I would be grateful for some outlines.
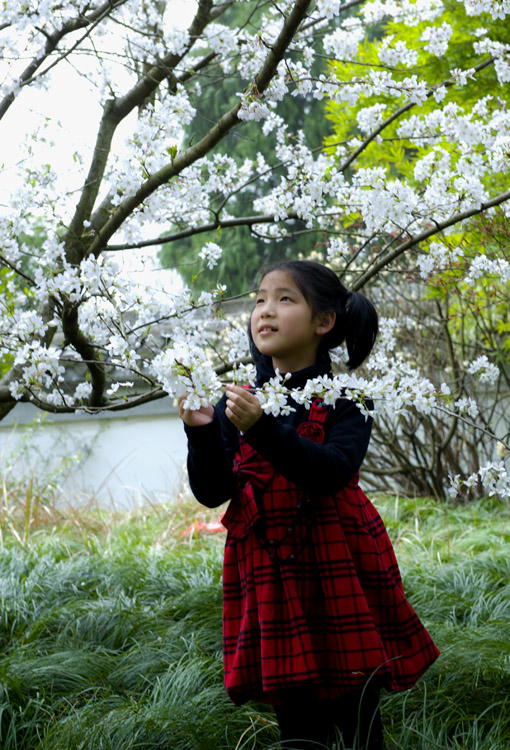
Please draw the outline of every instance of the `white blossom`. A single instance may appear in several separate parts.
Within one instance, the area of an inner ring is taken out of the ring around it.
[[[447,22],[443,22],[440,26],[427,26],[421,35],[421,39],[427,42],[425,48],[433,55],[440,57],[446,53],[453,30],[451,26]]]
[[[359,45],[364,36],[364,31],[363,26],[357,18],[351,18],[345,20],[340,27],[336,29],[333,33],[325,36],[323,42],[324,48],[327,54],[340,60],[345,60],[354,59],[358,51]]]
[[[499,378],[500,374],[499,368],[495,364],[490,363],[486,355],[481,355],[471,362],[466,371],[471,374],[478,375],[481,383],[487,383],[491,385],[495,384]]]
[[[248,120],[259,121],[264,119],[270,115],[270,111],[267,103],[261,100],[259,100],[244,98],[242,105],[237,114],[238,119],[244,121],[250,121]]]
[[[236,50],[238,43],[236,33],[230,28],[224,25],[216,23],[211,23],[206,28],[204,32],[204,36],[212,50],[222,56],[228,55]]]
[[[341,238],[332,236],[328,239],[327,252],[327,258],[328,262],[332,263],[336,261],[340,260],[344,258],[350,253],[350,249],[348,243]]]
[[[408,48],[406,42],[402,40],[395,40],[395,36],[390,34],[383,39],[379,53],[379,58],[382,63],[391,67],[395,67],[400,64],[406,67],[412,67],[416,65],[418,60],[418,54],[416,50]]]
[[[369,133],[380,125],[381,125],[384,119],[384,113],[387,107],[383,104],[376,104],[360,110],[357,115],[357,122],[360,129],[363,133]]]
[[[84,382],[79,384],[75,389],[74,393],[73,398],[75,402],[83,401],[87,400],[92,392],[92,384],[89,382]]]
[[[467,397],[461,397],[463,398],[456,400],[455,405],[460,415],[467,414],[473,419],[477,417],[479,413],[479,409],[476,403],[473,398]]]
[[[206,263],[207,267],[211,270],[217,265],[222,255],[222,250],[217,244],[212,242],[209,242],[204,245],[199,254],[199,255]]]

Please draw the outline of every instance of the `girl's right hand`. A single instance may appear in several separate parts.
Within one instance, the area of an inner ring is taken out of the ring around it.
[[[180,396],[177,402],[179,415],[185,424],[190,427],[201,426],[211,423],[214,417],[214,407],[210,404],[204,406],[197,410],[185,409],[183,404],[188,394],[186,393]]]

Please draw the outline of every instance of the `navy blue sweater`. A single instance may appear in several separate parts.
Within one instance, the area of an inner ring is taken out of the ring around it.
[[[244,439],[289,481],[316,495],[332,494],[345,486],[360,467],[366,453],[370,437],[372,420],[364,416],[352,401],[340,399],[329,411],[325,424],[325,444],[321,445],[298,435],[296,427],[308,419],[308,410],[305,406],[290,402],[297,411],[276,417],[265,414],[243,435]],[[208,507],[213,508],[230,499],[234,493],[233,459],[239,448],[239,431],[225,415],[226,396],[222,396],[214,408],[214,419],[210,424],[196,427],[185,426],[188,442],[188,470],[191,489],[198,501]],[[330,358],[325,358],[315,365],[293,374],[286,384],[289,388],[302,387],[308,379],[330,373]],[[261,385],[274,375],[270,358],[262,357],[257,364],[257,386]]]

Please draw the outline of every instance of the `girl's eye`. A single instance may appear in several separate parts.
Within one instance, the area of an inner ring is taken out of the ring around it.
[[[255,304],[257,305],[264,302],[264,299],[262,298],[257,298]]]
[[[288,296],[283,296],[281,299],[281,301],[292,301],[292,299]]]

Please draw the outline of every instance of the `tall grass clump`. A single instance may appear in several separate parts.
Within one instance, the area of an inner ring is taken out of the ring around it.
[[[403,575],[406,593],[442,651],[442,655],[416,687],[407,693],[385,696],[384,707],[389,748],[472,750],[502,750],[510,746],[510,507],[495,500],[483,500],[464,506],[441,504],[429,499],[384,498],[378,503],[393,539]]]
[[[258,750],[277,747],[278,731],[271,711],[252,703],[236,709],[223,690],[221,640],[221,568],[223,535],[197,535],[194,521],[200,506],[188,501],[143,508],[131,513],[117,514],[91,507],[85,510],[56,510],[46,496],[31,500],[30,511],[23,505],[0,515],[0,747],[4,750],[121,750],[125,749],[218,750]],[[443,655],[412,691],[383,697],[383,713],[388,749],[507,750],[510,746],[510,510],[495,501],[481,501],[465,507],[438,504],[431,500],[382,497],[375,499],[394,541],[408,596],[435,639]],[[199,519],[216,520],[220,511],[213,511]]]
[[[199,506],[181,503],[168,507],[156,506],[130,513],[116,514],[95,508],[65,511],[53,509],[36,516],[36,509],[43,506],[43,498],[36,499],[28,525],[26,508],[9,506],[9,515],[0,516],[1,539],[0,548],[0,745],[3,750],[163,748],[209,750],[244,746],[249,734],[249,747],[268,747],[276,737],[273,717],[252,706],[237,711],[227,698],[222,683],[221,620],[221,576],[222,542],[215,538],[198,537],[193,531],[182,538],[181,531],[192,525]]]

